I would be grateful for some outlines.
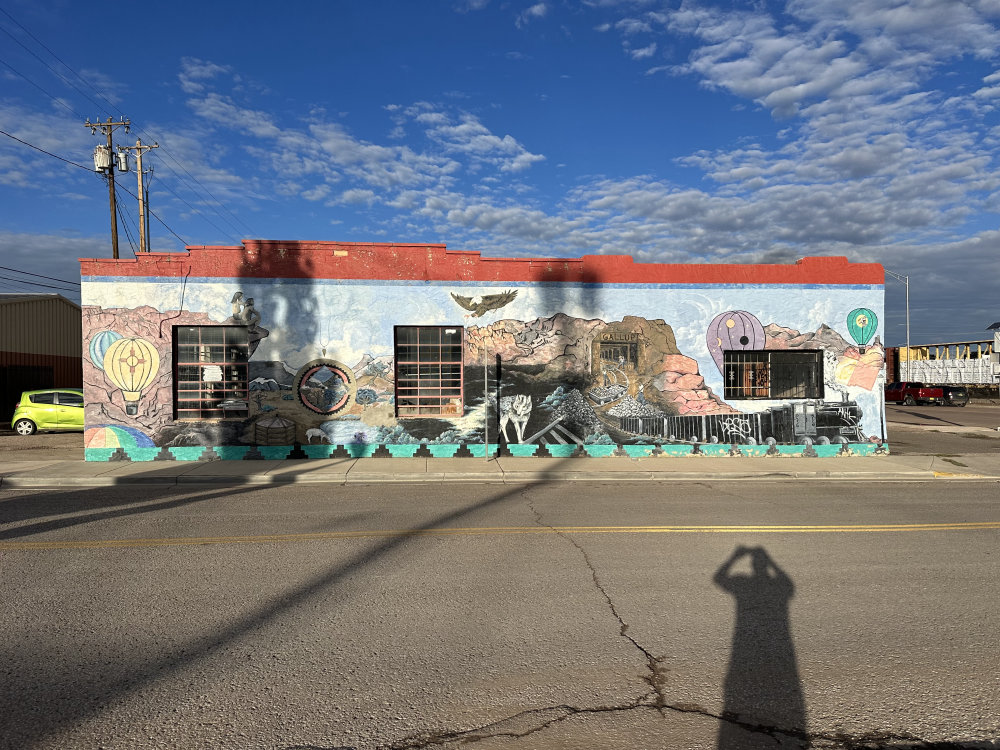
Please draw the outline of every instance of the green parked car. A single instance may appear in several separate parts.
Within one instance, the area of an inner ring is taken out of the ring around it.
[[[16,407],[11,424],[13,430],[20,435],[26,436],[34,434],[37,430],[57,430],[84,431],[84,405],[82,388],[63,388],[30,391],[23,392]]]

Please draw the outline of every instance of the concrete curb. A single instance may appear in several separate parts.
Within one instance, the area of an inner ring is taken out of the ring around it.
[[[294,485],[331,486],[394,484],[490,484],[501,485],[582,482],[610,483],[620,485],[647,482],[772,482],[776,481],[831,482],[922,482],[939,480],[1000,481],[1000,453],[954,456],[918,455],[858,457],[848,458],[756,457],[740,459],[702,456],[654,457],[626,460],[620,457],[590,458],[579,460],[507,457],[486,462],[463,459],[410,458],[315,461],[272,460],[249,462],[88,462],[72,460],[9,462],[0,471],[0,490],[51,490],[79,488],[147,487],[278,487]]]
[[[945,480],[1000,481],[1000,477],[973,473],[966,474],[928,470],[883,472],[877,475],[840,471],[781,471],[756,474],[746,473],[707,476],[700,472],[682,472],[668,473],[641,471],[632,473],[608,472],[509,472],[504,474],[471,472],[459,474],[410,473],[390,475],[324,476],[295,474],[230,476],[165,476],[161,477],[121,476],[76,477],[55,479],[40,477],[22,477],[12,476],[0,478],[0,490],[24,489],[103,488],[133,486],[188,487],[273,487],[299,484],[344,486],[369,484],[444,483],[530,484],[552,482],[611,482],[615,483],[658,482],[736,482],[793,480],[804,481],[871,482],[901,481],[920,482]]]

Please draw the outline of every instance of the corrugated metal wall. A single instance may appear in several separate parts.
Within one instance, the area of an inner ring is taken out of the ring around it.
[[[6,300],[0,297],[0,352],[12,352],[24,354],[42,354],[77,357],[82,357],[82,314],[80,308],[65,298],[54,296],[20,297]]]
[[[33,297],[0,298],[0,428],[6,427],[13,412],[13,408],[22,391],[51,387],[82,387],[82,316],[80,308],[70,301],[56,295]]]

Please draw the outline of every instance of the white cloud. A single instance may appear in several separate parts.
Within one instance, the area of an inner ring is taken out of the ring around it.
[[[178,76],[182,91],[187,94],[199,94],[205,90],[205,83],[222,75],[229,75],[233,71],[229,67],[191,57],[183,57],[181,61],[181,71]]]
[[[528,168],[533,164],[545,160],[544,156],[531,153],[510,135],[496,136],[476,117],[468,113],[461,113],[453,117],[425,102],[420,102],[407,109],[406,114],[415,122],[425,127],[425,135],[443,148],[445,153],[452,155],[460,154],[474,164],[489,164],[497,167],[502,171],[518,172]]]
[[[652,32],[652,28],[647,21],[634,18],[624,18],[614,24],[615,29],[626,35]]]
[[[515,22],[517,27],[521,28],[531,21],[545,17],[548,12],[548,7],[546,3],[542,2],[530,6],[518,15]]]
[[[303,191],[301,194],[304,199],[311,201],[319,201],[326,197],[330,192],[330,186],[325,184],[321,184],[309,190]]]
[[[632,58],[637,60],[649,58],[653,56],[657,49],[657,44],[654,42],[647,46],[639,49],[632,49],[629,53]]]
[[[353,189],[342,192],[337,202],[351,204],[362,204],[371,205],[376,199],[376,195],[372,190]]]

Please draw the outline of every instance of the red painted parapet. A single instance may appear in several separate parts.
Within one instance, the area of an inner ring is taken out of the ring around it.
[[[146,253],[131,259],[81,259],[81,275],[88,276],[250,278],[291,278],[511,282],[731,284],[884,284],[884,269],[877,263],[853,263],[844,257],[809,257],[792,264],[676,264],[636,263],[629,255],[586,255],[580,258],[483,258],[479,252],[447,250],[444,244],[352,243],[304,241],[243,240],[243,246],[189,246],[184,253]]]

